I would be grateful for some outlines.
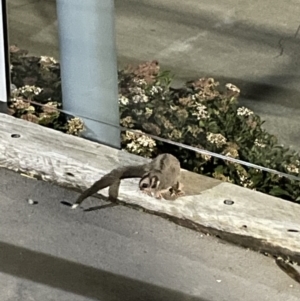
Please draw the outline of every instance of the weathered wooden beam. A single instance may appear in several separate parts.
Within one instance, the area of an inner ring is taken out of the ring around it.
[[[138,189],[138,179],[124,180],[121,185],[119,197],[120,201],[130,205],[142,207],[147,211],[169,218],[184,226],[213,234],[234,243],[257,250],[268,252],[275,255],[287,256],[300,263],[300,206],[283,200],[231,184],[225,183],[189,172],[183,171],[182,178],[185,186],[186,196],[180,198],[175,201],[159,200],[144,195]],[[32,173],[44,179],[64,186],[83,189],[89,186],[106,173],[121,165],[128,165],[145,163],[146,159],[86,140],[59,132],[0,113],[0,166],[17,171]],[[232,206],[224,203],[225,199],[233,201]],[[107,195],[107,190],[103,190],[102,194]],[[72,202],[76,200],[68,200]]]

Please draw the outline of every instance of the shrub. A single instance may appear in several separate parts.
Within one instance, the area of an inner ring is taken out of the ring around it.
[[[122,133],[122,147],[128,151],[147,157],[153,157],[162,152],[168,152],[174,154],[181,162],[183,168],[199,173],[296,202],[300,200],[299,194],[300,190],[299,182],[281,176],[198,153],[153,140],[142,133],[148,133],[231,157],[239,159],[296,176],[299,176],[300,161],[299,154],[277,143],[277,138],[269,133],[262,127],[263,123],[258,115],[246,108],[238,106],[239,89],[232,84],[227,84],[223,88],[212,78],[201,78],[195,81],[188,82],[181,89],[175,89],[170,86],[172,78],[169,72],[161,72],[158,62],[152,61],[119,71],[119,90],[120,122],[122,126],[140,131],[140,134],[127,131]],[[59,64],[49,57],[29,57],[17,48],[11,47],[12,79],[16,89],[12,96],[11,109],[11,114],[33,122],[53,127],[72,134],[78,134],[82,129],[82,124],[78,118],[72,124],[72,130],[68,130],[70,126],[62,115],[54,109],[61,106],[61,96]],[[47,111],[26,103],[26,99],[48,104]]]

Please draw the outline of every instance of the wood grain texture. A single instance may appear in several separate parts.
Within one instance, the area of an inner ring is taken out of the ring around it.
[[[300,261],[300,206],[283,200],[231,184],[221,182],[189,172],[183,170],[182,177],[185,186],[186,196],[180,198],[175,201],[159,200],[144,195],[138,189],[138,179],[125,180],[121,183],[119,199],[124,202],[142,207],[149,211],[182,220],[194,225],[201,229],[213,229],[212,233],[226,233],[225,239],[233,241],[227,235],[235,235],[235,243],[237,236],[241,238],[241,244],[251,248],[250,241],[254,239],[258,242],[258,248],[270,250],[271,247],[278,247],[279,253],[294,254]],[[45,180],[66,186],[84,189],[105,174],[119,166],[146,163],[146,159],[121,151],[76,137],[68,135],[0,113],[0,166],[17,171],[28,172],[41,176]],[[232,200],[235,204],[231,205],[223,204],[226,199]],[[19,134],[20,138],[12,138],[11,134]],[[101,194],[107,195],[107,188],[101,192]],[[291,232],[287,230],[294,230],[299,232]],[[76,200],[68,200],[72,203]]]

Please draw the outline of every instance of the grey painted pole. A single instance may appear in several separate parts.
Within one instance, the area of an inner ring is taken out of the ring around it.
[[[119,119],[117,65],[115,38],[114,9],[114,0],[57,0],[57,10],[59,34],[63,102],[63,106],[66,110],[84,117],[84,122],[87,129],[83,136],[89,139],[118,148],[120,148],[120,140]],[[100,123],[102,122],[117,126],[116,127]]]
[[[0,112],[6,112],[7,107],[7,103],[10,93],[10,74],[9,76],[10,71],[8,43],[7,20],[6,4],[6,0],[0,0]]]

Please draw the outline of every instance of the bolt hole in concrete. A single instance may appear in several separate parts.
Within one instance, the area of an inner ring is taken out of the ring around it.
[[[228,205],[232,205],[235,203],[231,200],[224,200],[224,204]]]
[[[247,228],[247,225],[244,225],[241,227],[246,228]]]
[[[29,205],[34,205],[38,204],[38,202],[31,199],[28,199],[27,201]]]
[[[73,205],[69,202],[65,201],[61,201],[60,203],[65,206],[71,207]]]
[[[22,136],[19,134],[11,134],[11,137],[14,138],[20,138]]]
[[[293,232],[296,233],[300,231],[293,229],[289,229],[286,231],[291,232]]]

